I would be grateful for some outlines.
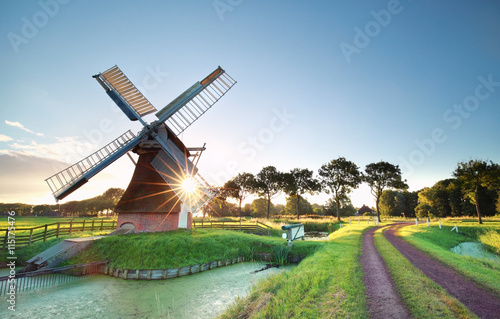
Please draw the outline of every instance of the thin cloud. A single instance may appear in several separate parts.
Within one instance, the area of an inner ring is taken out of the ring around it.
[[[19,128],[25,131],[36,135],[39,136],[43,137],[45,135],[42,133],[38,133],[31,130],[25,127],[21,123],[17,122],[13,122],[6,120],[5,119],[5,123],[8,125]]]
[[[1,134],[0,135],[0,142],[7,142],[13,140],[11,137]]]
[[[73,137],[55,137],[56,141],[54,143],[44,144],[39,144],[33,140],[29,143],[23,143],[15,142],[9,145],[9,149],[0,149],[0,154],[10,155],[13,156],[20,155],[44,158],[52,159],[70,163],[78,161],[87,156],[95,150],[95,147],[89,142],[81,141],[77,138]]]

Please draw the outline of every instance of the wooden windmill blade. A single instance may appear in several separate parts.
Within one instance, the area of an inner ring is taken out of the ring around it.
[[[141,140],[141,136],[136,136],[129,130],[102,148],[87,157],[50,177],[45,180],[49,186],[56,200],[61,200],[86,183],[89,179],[95,175],[139,144]]]
[[[130,120],[134,121],[139,119],[144,116],[156,111],[156,109],[125,75],[116,65],[106,71],[93,76],[102,86],[111,98],[127,116]]]
[[[204,79],[196,83],[175,99],[156,114],[160,122],[165,122],[175,133],[177,137],[180,134],[216,103],[224,94],[236,84],[236,81],[232,78],[219,66],[219,67]]]

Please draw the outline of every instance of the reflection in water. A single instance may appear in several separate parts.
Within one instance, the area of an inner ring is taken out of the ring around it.
[[[247,262],[219,268],[188,276],[166,280],[144,281],[125,280],[103,275],[92,276],[85,280],[57,287],[41,289],[33,292],[17,294],[16,299],[16,312],[8,311],[5,296],[0,299],[0,318],[121,318],[212,318],[222,311],[239,296],[243,296],[249,292],[250,287],[260,279],[283,270],[289,269],[294,266],[274,268],[251,274],[249,273],[265,267],[265,263],[255,262]]]

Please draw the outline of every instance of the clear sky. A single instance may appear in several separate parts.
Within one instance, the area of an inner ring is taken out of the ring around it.
[[[137,133],[141,124],[127,120],[92,76],[117,64],[158,110],[220,65],[239,83],[180,137],[188,147],[208,145],[199,163],[200,174],[209,182],[219,185],[243,170],[255,174],[264,166],[273,165],[283,172],[298,167],[316,171],[321,165],[341,156],[353,161],[363,170],[367,164],[383,160],[400,166],[411,190],[433,185],[436,181],[450,177],[458,162],[474,158],[489,159],[500,164],[499,136],[500,104],[500,1],[488,1],[297,1],[204,0],[194,1],[111,1],[42,0],[38,1],[1,1],[0,6],[0,202],[55,203],[44,179],[95,151],[129,129]],[[110,187],[127,188],[134,165],[125,156],[64,200],[78,200],[98,195]],[[368,188],[363,186],[351,195],[354,206],[375,205]],[[323,194],[309,199],[322,205],[329,196]],[[154,114],[145,118],[153,122]]]

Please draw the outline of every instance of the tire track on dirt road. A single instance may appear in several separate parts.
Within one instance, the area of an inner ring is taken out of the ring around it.
[[[375,231],[382,227],[376,227],[368,230],[363,234],[362,253],[360,260],[363,269],[364,275],[363,281],[367,290],[367,295],[368,311],[370,318],[378,319],[384,318],[395,318],[400,319],[411,318],[408,310],[403,303],[391,278],[385,263],[376,249],[374,243],[373,235]]]
[[[500,299],[492,293],[474,283],[447,266],[418,250],[394,234],[398,229],[408,225],[404,225],[394,225],[387,229],[384,233],[387,240],[407,259],[417,268],[423,272],[426,276],[441,286],[451,295],[457,299],[478,316],[487,319],[500,319]]]

